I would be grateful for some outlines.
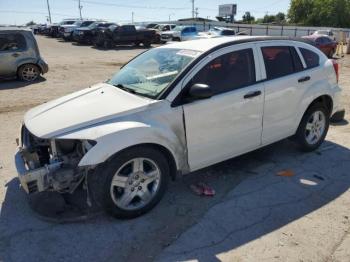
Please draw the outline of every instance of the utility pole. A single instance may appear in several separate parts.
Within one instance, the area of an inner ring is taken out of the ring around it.
[[[198,9],[199,8],[195,8],[195,17],[198,18],[198,13],[199,15]]]
[[[47,4],[49,17],[48,16],[50,24],[52,23],[51,15],[49,3],[49,0],[47,0]]]
[[[132,12],[132,25],[134,22],[134,12]]]
[[[81,2],[82,1],[78,0],[78,5],[80,16],[80,20],[82,20],[82,12],[81,11],[83,7],[81,6]]]
[[[196,17],[195,16],[195,6],[194,8],[195,4],[195,0],[191,0],[192,4],[192,18]]]

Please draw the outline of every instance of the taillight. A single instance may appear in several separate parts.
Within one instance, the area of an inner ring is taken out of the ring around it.
[[[337,84],[339,80],[339,65],[336,60],[332,59],[333,66],[336,74]]]

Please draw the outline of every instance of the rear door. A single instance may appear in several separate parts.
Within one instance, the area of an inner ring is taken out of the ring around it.
[[[199,66],[200,70],[187,77],[187,83],[185,90],[194,84],[205,84],[210,86],[214,92],[214,96],[208,99],[200,100],[184,103],[183,107],[184,111],[189,164],[192,171],[227,159],[254,149],[260,146],[261,142],[262,122],[264,94],[264,83],[259,83],[260,77],[260,70],[254,55],[256,51],[253,44],[245,44],[240,47],[235,46],[218,51],[214,54],[207,57]]]
[[[17,66],[22,59],[25,58],[25,52],[27,48],[25,39],[23,35],[18,33],[0,33],[0,76],[6,76],[15,75],[17,70]]]
[[[305,92],[311,84],[311,77],[307,71],[304,71],[304,66],[300,51],[291,44],[283,42],[278,41],[271,43],[259,43],[260,56],[263,65],[261,67],[266,69],[263,73],[265,80],[265,97],[262,140],[262,144],[268,144],[295,134],[295,129],[298,125],[295,121],[297,113],[299,112],[298,108]]]

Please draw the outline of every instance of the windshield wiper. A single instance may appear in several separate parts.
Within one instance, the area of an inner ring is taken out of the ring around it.
[[[114,85],[114,86],[119,88],[130,93],[135,94],[137,93],[134,89],[127,87],[121,84],[116,84],[118,85]]]

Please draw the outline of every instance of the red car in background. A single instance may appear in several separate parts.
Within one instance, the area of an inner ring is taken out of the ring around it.
[[[327,57],[332,58],[334,54],[336,51],[337,46],[337,42],[335,41],[331,38],[325,35],[320,35],[315,34],[308,36],[304,36],[303,38],[310,40],[313,42],[314,42],[315,46],[321,50],[321,51],[327,55]]]

